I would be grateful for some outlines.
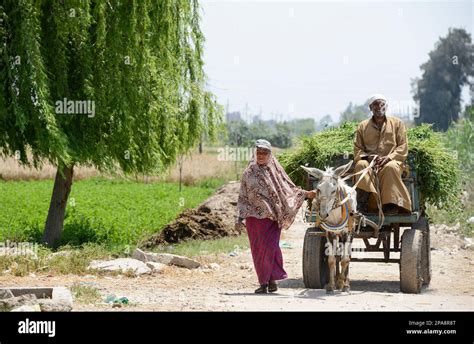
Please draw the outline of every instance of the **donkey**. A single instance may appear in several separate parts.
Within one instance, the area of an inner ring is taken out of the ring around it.
[[[353,236],[354,221],[353,216],[357,208],[356,191],[347,185],[341,177],[351,168],[352,161],[347,164],[334,169],[329,167],[324,171],[318,169],[300,166],[310,174],[319,179],[316,189],[317,194],[313,202],[313,207],[316,211],[316,226],[325,230],[327,240],[325,253],[328,257],[329,273],[329,281],[325,287],[327,293],[332,293],[336,288],[345,292],[350,292],[349,275],[349,266],[351,251],[351,247]],[[339,261],[341,264],[341,271],[339,274]],[[344,200],[344,204],[340,204]]]

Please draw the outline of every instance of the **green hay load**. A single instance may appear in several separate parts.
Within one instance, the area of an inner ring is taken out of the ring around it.
[[[429,125],[422,125],[417,127],[408,129],[408,139],[409,151],[414,157],[414,167],[418,177],[418,187],[423,197],[424,202],[444,209],[458,200],[460,175],[457,158],[454,153],[443,147],[441,143],[441,134],[433,131]],[[294,151],[281,154],[278,158],[280,162],[293,181],[298,185],[304,188],[304,172],[299,165],[306,165],[323,169],[327,166],[331,166],[342,156],[353,159],[353,146],[357,123],[344,123],[340,127],[331,129],[318,133],[311,137],[303,138],[299,148]]]

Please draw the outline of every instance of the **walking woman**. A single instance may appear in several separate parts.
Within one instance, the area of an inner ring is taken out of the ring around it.
[[[315,191],[306,191],[295,186],[280,164],[271,152],[271,144],[267,140],[259,139],[255,145],[256,151],[253,158],[243,173],[237,207],[238,212],[236,226],[240,226],[245,222],[254,264],[260,286],[254,293],[276,292],[278,288],[275,281],[287,278],[287,274],[283,267],[283,260],[279,243],[281,230],[289,228],[293,222],[298,210],[303,203],[305,198],[315,198]]]

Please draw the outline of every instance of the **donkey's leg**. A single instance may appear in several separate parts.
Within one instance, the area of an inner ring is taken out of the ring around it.
[[[341,288],[343,292],[349,292],[350,290],[349,277],[349,268],[350,258],[349,256],[345,256],[344,258],[343,256],[341,263],[342,267],[342,271],[341,275],[342,275],[341,279],[342,283],[342,288]]]
[[[340,276],[340,259],[341,255],[340,250],[339,244],[340,245],[338,236],[336,236],[336,239],[335,244],[332,248],[336,250],[333,252],[336,258],[335,268],[336,266],[335,281],[336,289],[340,289],[338,282],[339,282]]]
[[[330,235],[329,233],[327,237],[327,242],[329,243],[328,248],[328,257],[329,277],[329,281],[327,285],[326,284],[326,289],[327,293],[331,293],[334,292],[335,288],[335,284],[336,264],[336,259],[334,250],[333,245],[334,240],[329,240],[334,238]]]
[[[341,239],[340,255],[341,257],[340,262],[341,260],[341,272],[339,276],[337,276],[337,282],[336,280],[337,288],[338,289],[343,289],[345,280],[346,263],[345,259],[346,255],[346,235],[344,235]]]
[[[340,290],[341,289],[343,288],[344,282],[344,275],[342,266],[342,262],[340,257],[336,257],[336,289]],[[340,271],[340,265],[342,270]]]
[[[344,246],[344,252],[341,263],[343,272],[344,280],[342,291],[345,292],[349,292],[350,290],[349,273],[349,267],[351,254],[352,234],[350,231]]]
[[[334,255],[330,255],[328,258],[329,270],[329,281],[327,285],[326,286],[326,291],[329,293],[334,292],[335,288],[335,274],[336,262],[336,258]]]
[[[343,262],[340,258],[340,260],[337,260],[337,266],[339,269],[339,263],[341,266],[341,273],[338,273],[336,276],[336,289],[341,290],[343,289],[344,285],[345,276],[344,273],[344,267]]]

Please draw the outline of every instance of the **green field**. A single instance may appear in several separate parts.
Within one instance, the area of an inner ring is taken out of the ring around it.
[[[202,202],[214,192],[220,181],[205,181],[196,186],[184,186],[181,194],[176,183],[153,183],[147,184],[124,180],[110,180],[97,178],[74,182],[67,207],[61,244],[79,245],[86,242],[110,245],[134,245],[142,238],[152,233],[160,231],[163,226],[174,219],[183,209],[194,207]],[[0,181],[0,241],[38,242],[41,238],[48,209],[54,181],[42,180],[44,181]]]

